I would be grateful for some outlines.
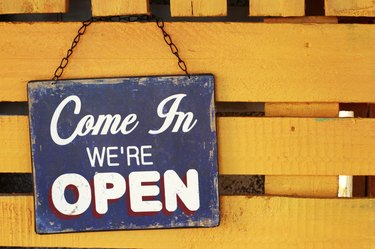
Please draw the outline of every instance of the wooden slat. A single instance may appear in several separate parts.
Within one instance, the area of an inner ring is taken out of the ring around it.
[[[0,116],[0,172],[24,172],[31,173],[31,161],[29,131],[28,125],[28,121],[27,117],[23,116]]]
[[[37,0],[39,1],[31,0],[0,0],[0,14],[11,14],[34,13],[63,13],[67,12],[68,8],[68,0]]]
[[[302,175],[375,175],[375,153],[373,153],[375,146],[375,119],[340,119],[318,118],[218,118],[218,131],[219,165],[221,174]],[[29,160],[30,154],[27,117],[4,117],[0,118],[0,141],[5,141],[0,144],[0,172],[32,172]]]
[[[221,197],[221,222],[219,227],[204,229],[168,229],[164,230],[93,232],[49,235],[36,235],[34,229],[33,198],[20,196],[16,197],[8,197],[2,196],[0,200],[0,246],[57,247],[77,247],[126,248],[262,248],[295,249],[329,248],[333,249],[372,248],[375,242],[375,199],[315,199],[271,197]]]
[[[270,195],[298,196],[311,197],[336,197],[338,192],[338,176],[275,176],[265,175],[265,194]],[[326,117],[330,118],[334,117],[338,117],[339,111],[339,103],[265,103],[265,115],[271,117]]]
[[[325,15],[328,16],[369,16],[374,17],[375,15],[375,2],[372,0],[325,0]]]
[[[343,24],[339,25],[316,24],[310,25],[294,24],[212,23],[166,23],[166,29],[172,36],[179,49],[181,57],[185,60],[191,73],[214,73],[216,82],[216,101],[267,102],[375,102],[375,69],[375,51],[374,47],[375,31],[372,25]],[[94,23],[87,30],[76,50],[63,77],[70,78],[157,75],[182,74],[176,63],[176,58],[172,55],[159,30],[154,23]],[[0,47],[5,47],[0,52],[0,101],[26,101],[26,84],[28,80],[50,79],[55,69],[60,62],[81,24],[77,23],[0,23]]]
[[[221,173],[226,174],[240,174],[245,172],[258,174],[273,175],[368,175],[374,175],[373,158],[373,149],[375,145],[374,130],[375,120],[369,119],[351,119],[303,118],[229,118],[219,120],[219,132],[218,136],[219,146],[219,158],[222,166]]]
[[[174,17],[179,17],[200,16],[227,16],[227,0],[170,0],[170,5],[171,15]]]
[[[250,0],[250,16],[305,16],[305,0]]]
[[[265,194],[270,195],[282,196],[307,197],[336,197],[338,190],[338,176],[278,176],[266,175],[265,178]]]
[[[92,12],[92,16],[107,16],[124,15],[147,14],[150,12],[149,5],[149,0],[91,0]]]
[[[339,103],[265,103],[265,115],[271,117],[326,117],[330,118],[334,117],[338,117],[339,109]]]

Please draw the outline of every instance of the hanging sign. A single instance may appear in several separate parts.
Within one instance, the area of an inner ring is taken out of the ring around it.
[[[29,82],[28,88],[33,169],[35,190],[36,229],[38,233],[54,233],[78,231],[188,227],[210,227],[219,225],[219,217],[217,147],[214,102],[214,80],[212,75],[192,75],[190,79],[184,76],[96,79],[52,81]]]

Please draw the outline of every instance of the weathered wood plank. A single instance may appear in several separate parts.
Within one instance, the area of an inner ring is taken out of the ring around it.
[[[149,4],[149,0],[104,0],[106,1],[100,0],[91,0],[92,12],[92,16],[108,16],[123,15],[146,14],[150,13]]]
[[[220,174],[300,175],[375,175],[375,155],[373,151],[375,147],[375,119],[340,119],[318,118],[217,118]],[[0,146],[0,172],[31,172],[28,124],[27,117],[0,117],[1,132],[0,141],[5,141]]]
[[[28,173],[32,171],[31,164],[31,149],[30,144],[28,122],[28,118],[24,116],[0,116],[0,139],[1,143],[0,156],[0,172],[26,172]]]
[[[272,195],[296,196],[313,197],[336,197],[338,192],[338,176],[273,176],[267,175],[265,178],[265,194]],[[271,117],[327,117],[329,118],[338,117],[339,111],[339,103],[265,103],[265,115]]]
[[[325,0],[325,15],[328,16],[371,16],[371,17],[375,16],[375,2],[372,0]]]
[[[352,119],[302,118],[232,118],[219,120],[219,158],[222,174],[233,174],[245,172],[250,172],[258,174],[275,175],[374,175],[372,163],[372,149],[375,144],[374,135],[371,126],[375,124],[373,119]],[[233,165],[231,169],[228,165]]]
[[[0,14],[10,14],[33,13],[63,13],[67,12],[68,8],[68,0],[37,0],[39,1],[31,0],[0,0]]]
[[[374,25],[283,24],[224,23],[166,23],[166,28],[179,48],[181,56],[186,62],[191,73],[213,73],[215,76],[218,101],[267,102],[375,102],[375,69],[375,52],[373,44],[375,37]],[[82,38],[63,77],[69,78],[182,74],[174,57],[165,43],[159,30],[154,23],[93,23]],[[60,62],[81,24],[77,23],[0,23],[0,47],[8,48],[0,51],[0,101],[26,101],[26,83],[30,80],[50,79],[55,69]]]
[[[305,16],[305,0],[250,0],[250,16]]]
[[[227,16],[227,0],[170,0],[170,7],[172,17],[201,16]]]
[[[336,197],[338,190],[338,176],[278,176],[266,175],[265,178],[265,194],[270,195],[280,196],[309,197]]]
[[[0,199],[0,246],[65,247],[144,248],[266,248],[335,248],[340,249],[351,248],[372,248],[375,241],[374,231],[375,227],[375,199],[316,199],[273,197],[254,197],[250,198],[242,196],[232,197],[221,197],[221,223],[219,227],[207,229],[178,229],[139,231],[94,232],[47,235],[37,235],[34,231],[33,197],[29,196],[7,197],[3,195]]]
[[[339,109],[339,103],[265,103],[265,115],[271,117],[326,117],[330,118],[334,117],[338,117]]]

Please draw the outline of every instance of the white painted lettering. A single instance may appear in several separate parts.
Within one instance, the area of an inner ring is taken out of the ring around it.
[[[143,200],[143,197],[153,197],[159,195],[160,191],[159,187],[155,185],[142,185],[142,183],[149,182],[155,182],[160,180],[160,176],[159,172],[155,171],[142,171],[138,172],[131,172],[129,175],[129,187],[130,203],[130,207],[133,212],[157,212],[162,210],[162,203],[157,200],[149,200],[147,201]]]
[[[111,150],[118,150],[118,147],[114,146],[110,147],[107,147],[107,165],[110,166],[119,166],[119,163],[118,162],[114,162],[110,159],[112,158],[116,158],[119,156],[116,154],[112,154]]]
[[[98,135],[100,132],[100,135],[104,135],[108,133],[109,131],[111,134],[115,134],[119,132],[119,128],[121,121],[121,117],[119,114],[113,115],[108,114],[106,115],[99,115],[98,119],[92,131],[92,135]]]
[[[54,206],[61,214],[70,216],[79,215],[83,213],[87,210],[90,205],[91,201],[91,191],[89,182],[85,178],[78,174],[74,174],[70,173],[71,174],[64,174],[58,177],[54,182],[52,186],[51,192],[51,196],[52,202]],[[77,201],[71,204],[66,200],[65,195],[65,190],[69,185],[73,185],[76,189],[78,193]]]
[[[110,173],[99,173],[95,174],[94,179],[95,206],[96,212],[99,214],[103,214],[107,213],[108,209],[108,200],[115,200],[121,198],[124,194],[126,190],[126,183],[124,177],[118,173],[112,172]],[[108,186],[110,183],[111,187],[109,189]]]
[[[146,154],[145,149],[150,149],[153,147],[150,145],[144,145],[146,146],[141,146],[141,161],[142,165],[153,165],[153,162],[149,161],[146,162],[145,159],[145,157],[151,157],[152,155],[151,153],[147,153]]]
[[[100,167],[104,167],[103,166],[105,155],[105,147],[102,148],[101,155],[98,148],[96,147],[94,147],[92,155],[90,149],[91,148],[86,147],[86,151],[92,168],[96,166],[96,161],[98,161]]]
[[[80,113],[81,107],[81,101],[79,97],[74,95],[71,95],[64,99],[57,107],[52,117],[50,125],[50,134],[52,139],[56,144],[61,145],[66,145],[72,142],[77,136],[96,135],[107,135],[109,131],[112,134],[116,134],[120,132],[124,135],[131,133],[137,127],[139,123],[137,120],[137,115],[133,113],[126,116],[123,120],[119,126],[122,117],[118,114],[112,115],[109,114],[105,115],[99,115],[96,121],[94,115],[87,115],[81,118],[74,130],[72,134],[67,138],[61,138],[58,132],[58,124],[60,116],[62,111],[69,102],[73,101],[75,105],[74,110],[74,114],[77,115]]]
[[[121,133],[125,135],[130,133],[138,126],[139,122],[139,121],[136,122],[133,126],[133,127],[128,130],[128,126],[134,123],[137,119],[137,115],[135,114],[128,114],[130,115],[126,116],[122,123],[120,128],[121,132]]]
[[[149,130],[148,134],[159,134],[167,130],[172,124],[176,116],[177,118],[176,122],[172,129],[172,133],[178,132],[182,124],[182,131],[185,133],[190,131],[197,123],[197,119],[194,120],[194,116],[192,112],[185,113],[177,110],[182,100],[187,94],[176,94],[168,97],[161,101],[157,108],[157,113],[160,118],[164,118],[164,122],[162,126],[157,130]],[[169,109],[165,114],[164,111],[166,108],[167,102],[173,101]]]
[[[93,188],[91,191],[89,182],[81,175],[72,173],[60,175],[53,183],[51,191],[52,203],[55,209],[63,215],[73,216],[82,214],[88,209],[91,204],[92,198],[91,193],[93,191],[95,211],[99,214],[107,214],[109,207],[109,201],[119,199],[123,197],[125,192],[129,190],[129,207],[131,211],[139,213],[148,212],[160,212],[163,207],[162,200],[167,211],[172,212],[176,211],[178,207],[178,200],[181,200],[183,207],[192,212],[197,211],[200,207],[199,181],[198,172],[194,169],[189,169],[186,174],[186,183],[180,178],[174,170],[167,170],[164,174],[163,181],[159,184],[163,184],[164,197],[160,201],[155,199],[160,193],[160,189],[157,184],[160,180],[160,173],[156,171],[141,171],[131,172],[128,177],[129,185],[129,189],[127,190],[125,177],[118,173],[114,172],[96,173],[93,178]],[[65,191],[68,186],[73,186],[78,194],[73,204],[66,200]]]
[[[74,114],[79,114],[81,109],[81,102],[78,96],[73,95],[66,98],[59,104],[54,113],[51,120],[50,127],[50,131],[51,137],[54,142],[59,145],[66,145],[70,143],[74,140],[77,135],[76,135],[74,131],[73,134],[69,137],[65,139],[61,138],[57,132],[58,120],[62,111],[67,104],[71,101],[75,102]]]
[[[134,146],[128,146],[126,150],[127,152],[127,165],[130,166],[131,164],[131,158],[134,158],[136,162],[136,165],[140,165],[139,155],[139,151],[138,147]],[[131,153],[132,150],[135,153]]]
[[[199,184],[198,176],[198,172],[194,169],[187,170],[186,179],[186,185],[179,177],[175,171],[171,170],[167,170],[164,174],[165,203],[166,209],[170,212],[174,212],[177,208],[177,195],[186,207],[188,209],[191,211],[195,211],[199,209],[200,205]]]

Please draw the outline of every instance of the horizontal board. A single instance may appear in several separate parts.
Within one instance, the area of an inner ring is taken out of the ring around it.
[[[373,151],[375,147],[375,119],[341,119],[319,118],[246,118],[225,117],[217,119],[218,136],[219,174],[299,175],[375,175],[375,155]],[[0,141],[4,141],[0,146],[0,172],[31,172],[28,122],[26,116],[2,116],[0,120]]]
[[[33,13],[63,13],[67,12],[68,8],[68,0],[36,0],[38,1],[32,0],[0,0],[0,14],[10,14]]]
[[[283,196],[306,197],[337,197],[338,189],[338,177],[332,176],[282,176],[278,175],[278,176],[269,175],[265,177],[265,194],[275,196]]]
[[[149,0],[104,0],[106,1],[100,0],[91,0],[91,7],[93,16],[109,16],[124,15],[145,14],[149,13]]]
[[[89,247],[122,248],[275,248],[300,248],[304,249],[313,248],[373,248],[375,241],[375,199],[315,199],[272,197],[221,197],[221,224],[218,228],[198,229],[180,229],[135,231],[97,232],[49,235],[37,235],[34,231],[33,197],[29,196],[7,197],[3,195],[0,199],[0,246],[59,247]]]
[[[166,29],[176,44],[191,73],[213,73],[216,81],[216,101],[263,102],[375,102],[375,69],[375,52],[374,48],[375,30],[372,25],[340,24],[310,24],[226,23],[177,23],[165,23]],[[63,78],[162,75],[182,74],[175,59],[155,23],[94,23],[87,30],[71,59]],[[61,59],[65,54],[81,23],[0,23],[0,47],[8,48],[0,51],[0,101],[26,101],[26,83],[30,80],[50,79]]]
[[[325,15],[328,16],[369,16],[374,17],[375,15],[375,2],[372,0],[325,0]]]
[[[0,149],[0,172],[6,172],[13,173],[22,172],[31,173],[32,169],[31,164],[31,151],[29,134],[28,119],[26,116],[0,116],[0,142],[1,140]]]
[[[227,0],[170,0],[170,6],[171,16],[176,17],[185,17],[198,16],[202,17],[207,16],[227,16]]]
[[[339,103],[265,103],[265,115],[271,117],[327,117],[329,118],[334,117],[338,117],[339,111]]]
[[[305,0],[251,0],[249,6],[250,4],[250,16],[305,16]]]
[[[375,144],[375,119],[349,119],[325,118],[232,118],[219,120],[218,131],[220,172],[224,174],[246,172],[269,175],[341,175],[373,175],[375,171],[373,166],[375,162],[375,155],[373,151]]]

